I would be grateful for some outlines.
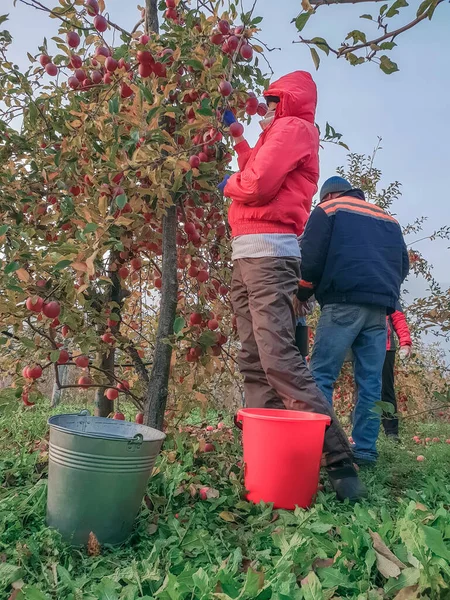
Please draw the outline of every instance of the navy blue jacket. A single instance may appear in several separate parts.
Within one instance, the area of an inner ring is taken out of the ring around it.
[[[365,201],[364,194],[361,190],[354,189],[337,198],[324,202],[315,208],[310,217],[301,240],[302,260],[302,280],[299,285],[299,298],[303,300],[313,293],[321,306],[332,303],[371,304],[387,307],[387,314],[394,312],[400,295],[400,287],[409,272],[409,258],[400,226],[396,220],[382,209]]]

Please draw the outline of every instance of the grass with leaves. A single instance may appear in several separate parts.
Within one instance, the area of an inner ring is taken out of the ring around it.
[[[424,598],[443,600],[450,597],[450,445],[444,442],[450,435],[449,426],[427,423],[403,432],[403,443],[398,446],[381,438],[378,468],[362,473],[371,494],[366,502],[355,506],[338,503],[326,485],[311,510],[275,511],[269,506],[247,504],[243,491],[239,433],[228,427],[208,433],[200,419],[192,418],[168,437],[131,537],[122,547],[104,547],[89,554],[87,548],[74,549],[61,542],[57,533],[45,527],[48,452],[46,442],[48,409],[24,409],[9,395],[0,396],[0,599],[23,600],[205,600],[214,599],[303,600],[336,599],[375,600],[396,598],[400,600]],[[411,438],[415,435],[442,440],[419,447]],[[200,452],[204,439],[215,444],[216,452]],[[206,486],[212,490],[209,499],[201,500],[198,490]],[[69,412],[75,407],[61,407],[58,412]],[[423,455],[426,459],[418,463],[417,455]]]

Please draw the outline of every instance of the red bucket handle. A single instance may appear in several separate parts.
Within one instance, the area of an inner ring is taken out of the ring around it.
[[[243,419],[244,415],[242,411],[240,409],[237,414],[234,417],[234,423],[237,428],[242,431],[243,427]]]

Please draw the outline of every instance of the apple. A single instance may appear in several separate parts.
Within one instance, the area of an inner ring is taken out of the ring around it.
[[[70,78],[69,76],[68,83],[69,87],[74,90],[78,89],[80,87],[81,83],[75,76],[71,76]]]
[[[245,105],[245,110],[248,115],[252,116],[256,114],[258,109],[259,103],[257,98],[253,97],[249,97]]]
[[[114,338],[110,332],[106,332],[101,336],[101,340],[105,343],[107,344],[111,344],[111,345],[115,343],[115,339]]]
[[[45,66],[45,70],[49,76],[56,76],[58,72],[58,69],[55,64],[54,64],[50,62]]]
[[[207,271],[203,269],[199,271],[197,278],[200,283],[204,283],[209,280],[209,275]]]
[[[124,380],[120,382],[118,382],[116,388],[122,391],[127,391],[130,389],[130,385],[128,381]]]
[[[234,51],[238,48],[240,41],[238,37],[234,35],[233,35],[229,37],[227,41],[228,48],[232,51]]]
[[[61,350],[60,353],[57,363],[58,364],[60,365],[65,364],[69,361],[70,357],[69,353],[65,350]]]
[[[211,34],[210,40],[212,44],[217,45],[222,45],[224,41],[224,38],[222,34],[220,33],[216,33],[212,35]]]
[[[94,26],[97,31],[101,33],[105,32],[108,26],[108,22],[107,21],[102,15],[96,15],[93,22]]]
[[[209,329],[212,331],[216,330],[219,326],[217,319],[210,319],[207,324]]]
[[[176,8],[176,4],[175,0],[166,0],[165,3],[167,8]]]
[[[226,425],[222,422],[219,422],[217,426],[218,431],[219,430],[222,430],[225,426]]]
[[[209,487],[204,487],[199,490],[199,497],[203,500],[207,500],[208,498],[208,493],[210,489]]]
[[[168,8],[165,12],[165,17],[168,19],[175,20],[178,18],[178,14],[175,8]]]
[[[192,168],[198,168],[200,164],[200,160],[198,155],[191,155],[189,159],[189,163]]]
[[[237,138],[242,136],[244,132],[244,128],[242,124],[237,122],[233,122],[230,126],[229,130],[232,137]]]
[[[144,51],[138,51],[137,54],[137,59],[140,64],[154,64],[155,62],[153,56],[150,51],[146,50],[142,50]]]
[[[418,457],[417,455],[417,460],[418,462],[422,462],[425,461],[425,457],[423,455],[419,455]]]
[[[43,298],[36,296],[38,297],[31,297],[27,299],[26,303],[26,307],[29,311],[37,313],[40,313],[43,307],[44,303],[44,299]]]
[[[125,279],[129,276],[129,270],[127,267],[123,266],[117,271],[120,277],[120,278]]]
[[[29,379],[30,378],[29,373],[29,367],[27,366],[23,368],[22,372],[22,376],[27,379]]]
[[[251,45],[247,43],[245,43],[241,46],[240,51],[240,53],[242,57],[246,60],[250,60],[253,56],[253,49]]]
[[[202,322],[202,315],[199,313],[193,313],[190,315],[189,322],[191,326],[197,325],[200,325]]]
[[[214,444],[210,443],[206,443],[204,447],[204,452],[207,453],[215,451],[215,447]]]
[[[28,367],[28,378],[33,379],[39,379],[42,375],[42,367],[39,365],[35,365],[32,367]]]
[[[43,314],[47,317],[52,319],[56,319],[60,314],[61,310],[60,304],[59,303],[55,301],[50,301],[52,302],[45,303],[42,310]]]
[[[113,418],[114,420],[118,420],[125,421],[125,418],[124,414],[120,412],[116,412],[115,414],[114,412]]]
[[[198,275],[198,268],[192,265],[188,270],[188,276],[196,278]]]
[[[95,54],[96,57],[102,56],[106,58],[112,55],[108,47],[101,46],[96,49]]]
[[[154,284],[157,289],[161,289],[162,287],[162,279],[158,277],[154,280]]]
[[[51,63],[51,58],[47,55],[44,54],[39,57],[39,61],[42,67],[44,67],[48,64]]]
[[[80,56],[76,55],[72,55],[70,60],[70,64],[74,70],[75,69],[81,68],[82,64],[82,59]]]
[[[97,85],[101,83],[103,80],[103,76],[101,72],[97,70],[94,70],[91,74],[91,76],[93,83]]]
[[[24,391],[22,394],[22,400],[24,405],[27,406],[33,406],[36,404],[34,403],[29,401],[29,396],[28,392]]]
[[[222,96],[226,97],[230,96],[233,90],[232,86],[231,86],[230,82],[224,80],[220,82],[219,87],[218,89]]]
[[[148,35],[144,34],[140,36],[139,41],[140,44],[145,45],[150,41],[150,37]]]
[[[115,71],[118,67],[118,61],[112,57],[110,56],[106,58],[105,63],[105,67],[107,71],[111,73]]]
[[[134,270],[137,271],[141,269],[142,265],[142,261],[138,258],[133,258],[131,261],[131,265]]]
[[[184,229],[187,235],[192,235],[196,233],[196,229],[194,224],[192,222],[188,222],[184,224]]]
[[[121,97],[124,98],[128,98],[132,96],[134,92],[133,91],[127,84],[122,82],[121,87]]]
[[[76,357],[75,362],[76,366],[81,367],[79,368],[84,368],[88,367],[89,363],[89,359],[88,356],[83,355]]]
[[[140,65],[139,63],[138,71],[139,75],[143,78],[147,78],[151,76],[153,72],[153,68],[152,64],[148,63],[141,63]]]
[[[213,430],[214,432],[214,427],[209,425],[209,426],[206,427],[206,431],[212,432]]]
[[[138,412],[136,415],[135,419],[135,423],[139,424],[143,424],[144,416],[145,415],[141,412]]]
[[[268,107],[266,103],[262,102],[258,104],[257,113],[258,115],[263,117],[267,114],[268,110]]]
[[[118,398],[119,394],[119,391],[115,388],[110,388],[105,391],[105,395],[107,399],[113,401]]]
[[[78,379],[78,385],[83,388],[86,388],[92,385],[93,383],[93,381],[91,377],[89,376],[83,376]]]
[[[86,76],[85,71],[82,69],[76,69],[74,74],[75,76],[80,82],[81,83],[85,80]]]
[[[69,47],[74,48],[78,47],[80,43],[80,37],[77,32],[71,31],[73,32],[68,32],[66,36],[66,40]]]
[[[228,21],[221,19],[218,24],[218,28],[221,33],[225,35],[229,34],[230,30],[230,25]]]
[[[99,14],[99,5],[97,0],[86,0],[85,5],[87,11],[90,16],[94,16]]]

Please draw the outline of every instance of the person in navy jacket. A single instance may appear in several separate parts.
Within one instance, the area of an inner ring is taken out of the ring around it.
[[[381,420],[373,411],[375,404],[381,400],[382,371],[386,353],[386,316],[396,311],[401,285],[409,271],[409,258],[399,223],[383,209],[365,201],[363,190],[355,189],[342,177],[332,177],[325,182],[320,192],[320,203],[311,214],[301,241],[302,275],[297,294],[299,300],[304,301],[314,294],[322,310],[316,333],[310,366],[315,381],[330,403],[332,403],[333,387],[349,349],[353,350],[355,377],[358,393],[353,422],[354,458],[359,465],[377,462],[376,446]]]

